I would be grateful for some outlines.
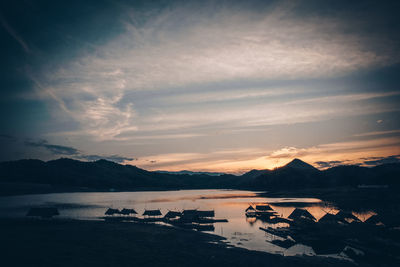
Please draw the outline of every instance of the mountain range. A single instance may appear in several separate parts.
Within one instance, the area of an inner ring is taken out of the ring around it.
[[[209,189],[213,188],[240,189],[269,190],[334,187],[338,186],[379,185],[394,187],[400,187],[400,164],[396,163],[380,165],[370,168],[351,165],[333,167],[322,171],[303,161],[295,159],[284,166],[271,170],[253,170],[239,176],[227,174],[211,175],[204,173],[183,172],[179,173],[158,172],[147,171],[132,165],[123,165],[105,160],[86,162],[65,158],[45,162],[40,160],[23,160],[4,162],[0,162],[0,194],[27,193],[25,192],[79,191],[83,190],[92,191],[100,190],[105,191],[111,190],[124,191],[148,190],[185,189]]]

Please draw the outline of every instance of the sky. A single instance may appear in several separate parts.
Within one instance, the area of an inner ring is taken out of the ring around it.
[[[2,1],[0,5],[0,146],[0,162],[28,158],[50,160],[65,157],[88,161],[102,158],[151,170],[182,170],[242,173],[252,169],[270,169],[284,164],[297,157],[321,169],[346,164],[369,166],[400,161],[400,3],[396,1],[186,1],[42,1]]]

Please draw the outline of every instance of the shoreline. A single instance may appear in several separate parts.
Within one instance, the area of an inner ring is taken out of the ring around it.
[[[148,224],[62,219],[47,220],[22,218],[24,219],[0,219],[0,232],[2,237],[1,250],[4,255],[0,261],[4,263],[11,263],[4,266],[72,266],[135,266],[141,264],[148,266],[215,266],[225,264],[232,266],[262,266],[268,263],[275,266],[353,266],[348,262],[341,260],[316,257],[298,256],[288,257],[240,248],[231,246],[223,242],[224,238],[216,235],[154,224]]]

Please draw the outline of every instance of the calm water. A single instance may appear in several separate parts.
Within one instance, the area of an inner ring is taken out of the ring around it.
[[[259,230],[259,226],[285,227],[285,223],[272,225],[245,216],[245,209],[252,203],[269,203],[281,216],[286,218],[294,210],[295,206],[305,208],[318,220],[327,212],[336,213],[335,209],[328,206],[319,199],[311,198],[272,198],[258,197],[257,192],[230,190],[183,190],[181,191],[143,192],[93,193],[65,193],[4,197],[0,197],[0,217],[18,217],[25,216],[30,207],[41,206],[56,206],[59,210],[60,214],[59,218],[90,219],[97,219],[102,216],[107,208],[133,208],[141,215],[145,209],[161,209],[163,215],[170,210],[194,209],[209,210],[214,210],[216,219],[228,219],[229,223],[214,223],[215,229],[212,233],[225,237],[228,243],[232,245],[249,249],[281,254],[286,255],[304,254],[313,255],[314,251],[309,247],[298,244],[288,249],[279,247],[269,242],[280,238]],[[357,214],[359,218],[364,221],[373,214]]]

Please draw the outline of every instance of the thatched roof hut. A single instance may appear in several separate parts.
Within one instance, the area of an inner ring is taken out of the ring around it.
[[[255,211],[254,207],[251,205],[244,211],[246,212],[251,211]]]
[[[289,216],[288,218],[291,219],[295,220],[298,219],[306,219],[314,221],[316,221],[316,218],[312,215],[306,210],[304,209],[296,208]]]
[[[256,210],[259,211],[275,211],[267,204],[265,205],[256,205]]]
[[[349,223],[354,222],[362,222],[357,217],[352,214],[353,213],[343,211],[339,211],[335,216],[336,217],[338,221]]]
[[[197,212],[197,216],[200,217],[214,217],[215,215],[215,214],[214,210],[205,211],[199,210]]]
[[[59,212],[57,208],[53,207],[42,207],[38,208],[31,208],[26,215],[27,216],[33,216],[45,218],[50,218],[54,216],[59,215]]]
[[[177,211],[168,211],[164,217],[167,218],[174,218],[179,217],[183,214],[181,212]]]
[[[161,216],[162,214],[160,210],[158,209],[154,210],[145,210],[143,214],[145,216]]]
[[[120,213],[124,215],[138,214],[137,213],[134,209],[127,209],[125,208],[121,210]]]
[[[193,216],[197,214],[197,209],[189,209],[187,210],[183,210],[182,215],[185,216]]]
[[[329,213],[326,213],[324,216],[319,219],[318,223],[324,223],[337,224],[339,222],[338,217],[335,217],[337,216]]]
[[[109,215],[120,214],[120,211],[117,209],[109,208],[105,213],[105,215]]]

